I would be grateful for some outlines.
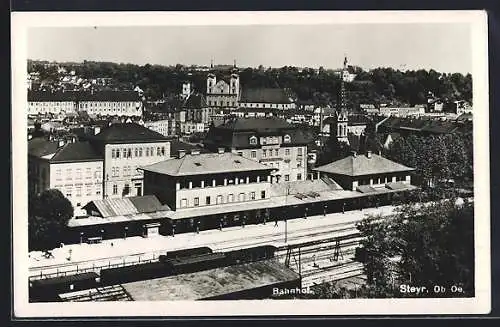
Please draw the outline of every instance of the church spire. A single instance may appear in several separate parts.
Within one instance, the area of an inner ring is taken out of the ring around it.
[[[213,69],[213,59],[212,57],[211,62],[210,68]]]

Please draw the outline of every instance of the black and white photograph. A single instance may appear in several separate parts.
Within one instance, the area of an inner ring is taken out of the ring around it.
[[[13,221],[14,313],[21,317],[79,317],[279,315],[452,314],[489,313],[490,307],[489,121],[486,13],[481,11],[387,12],[127,12],[87,13],[52,12],[12,13]]]

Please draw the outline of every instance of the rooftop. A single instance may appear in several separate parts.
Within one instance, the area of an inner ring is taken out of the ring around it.
[[[114,123],[109,126],[102,129],[101,132],[94,136],[89,136],[89,139],[94,140],[100,141],[108,143],[125,143],[136,142],[165,141],[166,139],[162,134],[158,133],[136,123]]]
[[[34,156],[42,158],[43,157],[47,158],[53,163],[57,163],[79,161],[90,161],[103,160],[99,153],[95,150],[89,142],[70,142],[66,141],[64,145],[60,146],[58,141],[52,141],[48,140],[44,137],[34,138],[28,141],[28,154]]]
[[[385,158],[376,154],[371,154],[370,158],[366,155],[352,155],[340,160],[315,168],[314,170],[317,171],[334,174],[352,176],[358,176],[389,173],[400,172],[406,172],[414,170],[414,169],[400,164]]]
[[[184,274],[168,277],[122,284],[135,301],[161,301],[184,300],[198,300],[226,295],[233,293],[272,285],[285,282],[294,281],[300,279],[299,275],[283,265],[273,261],[260,261],[251,263],[207,270],[199,272]]]
[[[294,102],[286,95],[285,90],[278,88],[258,88],[252,89],[244,88],[242,91],[240,102],[257,103],[263,103],[286,104]]]
[[[30,91],[28,93],[28,101],[37,101],[41,102],[50,101],[125,101],[130,102],[141,101],[136,91],[117,91],[107,90],[90,92],[92,91],[58,91],[54,92],[48,91]]]
[[[146,171],[154,172],[171,176],[184,176],[210,174],[233,172],[262,170],[271,170],[273,169],[260,163],[229,152],[223,153],[211,153],[187,154],[180,158],[174,158],[140,168]]]
[[[141,196],[117,198],[110,198],[99,200],[93,200],[83,207],[85,209],[89,211],[97,211],[103,218],[135,214],[148,213],[160,211],[169,211],[168,206],[162,205],[156,196],[152,195],[144,195],[146,196]]]

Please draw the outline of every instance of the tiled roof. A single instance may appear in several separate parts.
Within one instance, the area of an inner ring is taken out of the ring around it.
[[[141,169],[171,176],[183,176],[209,174],[249,171],[262,170],[270,170],[273,169],[260,163],[229,152],[223,153],[206,153],[194,155],[187,154],[180,158],[169,159],[158,163],[143,167]]]
[[[255,147],[249,144],[251,135],[290,135],[291,139],[291,145],[308,144],[314,139],[314,133],[310,130],[299,128],[289,123],[282,119],[273,116],[271,117],[265,117],[237,118],[228,121],[218,126],[210,128],[204,141],[207,146],[215,147],[240,148]]]
[[[262,103],[285,104],[292,103],[292,102],[283,89],[279,88],[259,88],[257,89],[243,89],[242,92],[240,102],[255,103]]]
[[[361,176],[366,175],[390,173],[411,171],[413,168],[408,167],[382,157],[376,154],[371,154],[371,158],[369,158],[365,155],[350,156],[323,166],[315,168],[314,170],[327,173],[351,176]]]
[[[160,211],[169,211],[170,209],[166,206],[162,205],[155,195],[146,195],[144,196],[117,198],[110,198],[99,200],[93,200],[83,207],[85,210],[97,210],[103,218],[133,214],[137,214]]]
[[[209,153],[210,151],[192,144],[176,140],[170,140],[170,150],[171,156],[175,156],[178,154],[179,150],[183,150],[187,153],[188,153],[192,150],[199,150],[201,154],[202,153]]]
[[[94,136],[87,137],[92,140],[96,140],[108,143],[122,143],[139,142],[158,141],[162,141],[167,140],[162,134],[158,133],[136,123],[115,123],[103,129],[101,132]]]
[[[90,161],[103,160],[103,158],[89,142],[75,142],[73,143],[69,142],[60,148],[51,159],[50,161],[55,163],[60,162],[86,161]]]
[[[56,163],[60,162],[89,161],[102,160],[103,158],[94,149],[89,142],[70,142],[66,141],[64,145],[60,147],[58,141],[50,141],[45,138],[39,137],[41,138],[34,138],[28,141],[28,154],[37,157],[43,157],[52,154],[54,155],[50,158],[50,162]]]
[[[32,139],[28,141],[28,154],[33,156],[40,157],[46,156],[46,155],[55,153],[56,152],[58,147],[58,143],[56,142],[47,140],[45,137],[38,137]]]

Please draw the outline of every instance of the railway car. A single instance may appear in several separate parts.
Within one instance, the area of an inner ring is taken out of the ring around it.
[[[276,246],[267,245],[263,246],[259,246],[250,248],[231,251],[225,253],[227,260],[228,264],[238,264],[242,263],[251,262],[270,259],[274,257],[277,250]]]
[[[101,269],[101,285],[113,285],[143,280],[159,278],[172,275],[172,271],[169,266],[159,262],[155,262],[151,263],[147,263],[134,265],[115,268]]]
[[[213,253],[212,249],[208,247],[199,247],[195,248],[185,249],[173,251],[168,251],[165,256],[165,257],[169,259],[196,256],[209,254]]]
[[[227,259],[225,254],[221,253],[212,253],[210,254],[200,255],[196,256],[180,258],[172,259],[165,261],[165,265],[175,274],[182,274],[195,272],[222,267],[227,265]]]
[[[56,301],[59,299],[58,294],[82,290],[96,287],[99,283],[99,275],[94,272],[84,272],[86,273],[72,274],[74,275],[61,276],[30,281],[29,290],[30,298],[34,301]]]

